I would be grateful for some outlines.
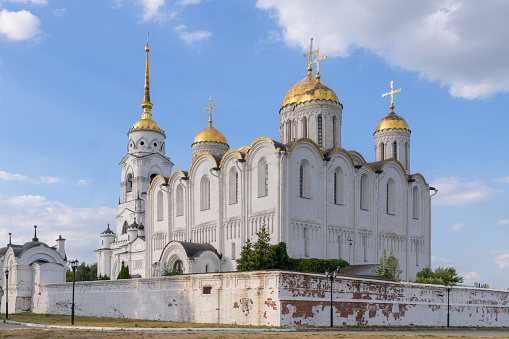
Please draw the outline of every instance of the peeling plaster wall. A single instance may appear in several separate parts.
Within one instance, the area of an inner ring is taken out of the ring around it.
[[[75,314],[79,316],[89,316],[165,320],[207,323],[244,324],[278,326],[280,317],[277,299],[279,271],[269,272],[231,273],[180,275],[158,278],[84,282],[77,282],[75,292]],[[34,296],[33,313],[70,314],[72,298],[72,283],[38,285]],[[203,293],[210,287],[210,294]]]
[[[406,283],[397,283],[349,278],[343,277],[335,280],[333,284],[333,314],[334,326],[402,326],[447,326],[447,289],[443,286]],[[330,326],[330,281],[321,275],[281,272],[280,280],[281,326]],[[509,326],[509,292],[505,291],[459,287],[453,287],[450,293],[450,326]]]
[[[76,315],[213,323],[279,326],[330,326],[330,282],[322,275],[282,271],[258,271],[183,275],[157,278],[107,281],[76,282]],[[447,319],[447,290],[444,286],[406,283],[398,283],[341,277],[336,279],[333,284],[334,325],[383,326],[445,326]],[[509,326],[509,291],[455,287],[450,292],[450,326]],[[71,314],[72,283],[36,285],[33,303],[33,313]],[[205,293],[209,286],[210,294]]]

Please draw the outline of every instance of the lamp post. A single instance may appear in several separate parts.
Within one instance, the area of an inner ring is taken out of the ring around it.
[[[8,269],[5,270],[6,282],[6,314],[6,319],[8,319],[8,297],[9,299],[8,289],[9,281],[8,283],[9,271]]]
[[[78,260],[73,260],[75,261],[71,261],[71,266],[73,273],[73,278],[72,297],[72,308],[71,321],[71,325],[74,325],[74,312],[75,304],[74,300],[75,292],[75,274],[78,264]]]
[[[349,264],[351,264],[350,260],[351,260],[350,256],[351,252],[351,247],[353,242],[351,237],[349,236],[348,235],[347,240],[349,244]]]
[[[325,271],[326,278],[330,280],[331,284],[330,285],[330,327],[333,327],[333,281],[335,277],[336,279],[337,273],[337,269],[331,273],[328,268],[326,272]]]

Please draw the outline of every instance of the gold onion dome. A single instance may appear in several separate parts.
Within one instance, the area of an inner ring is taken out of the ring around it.
[[[320,75],[318,74],[316,78],[316,81],[311,88],[307,89],[301,93],[297,101],[297,105],[298,104],[309,101],[316,100],[314,101],[320,100],[324,100],[339,103],[339,100],[335,92],[333,91],[327,86],[320,81]]]
[[[303,92],[313,88],[316,82],[316,79],[309,70],[307,76],[299,82],[294,85],[289,89],[285,95],[282,103],[282,107],[295,103]]]
[[[219,131],[212,126],[212,123],[210,119],[209,121],[209,126],[197,134],[194,140],[193,145],[194,143],[205,142],[214,142],[221,143],[227,145],[227,141],[224,135]]]
[[[375,133],[383,130],[396,129],[400,129],[410,131],[409,127],[406,121],[401,117],[394,113],[394,105],[391,105],[391,112],[378,123]]]
[[[164,131],[160,128],[159,124],[152,119],[151,108],[152,110],[153,105],[150,101],[150,93],[149,70],[149,61],[148,54],[150,50],[148,43],[148,32],[147,35],[147,45],[145,46],[146,56],[146,68],[145,77],[144,96],[144,100],[141,106],[143,110],[142,119],[138,120],[129,131],[129,132],[137,130],[152,130],[157,131],[164,134]]]

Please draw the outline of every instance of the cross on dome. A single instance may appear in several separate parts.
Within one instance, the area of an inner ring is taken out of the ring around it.
[[[310,62],[310,66],[315,63],[317,64],[317,67],[316,78],[318,82],[320,78],[319,69],[319,61],[323,60],[329,57],[326,55],[320,58],[319,55],[319,46],[317,46],[317,49],[312,53],[316,53],[316,59]]]
[[[212,98],[210,95],[209,100],[209,107],[205,108],[204,111],[209,111],[209,123],[210,123],[214,122],[212,120],[212,108],[217,107],[217,104],[212,105]]]
[[[308,68],[308,72],[311,72],[312,70],[312,55],[317,52],[315,51],[317,50],[313,51],[313,38],[311,38],[310,41],[310,52],[303,55],[303,57],[305,57],[309,56]]]
[[[390,108],[392,112],[394,108],[393,101],[393,94],[397,93],[402,91],[402,89],[394,90],[393,87],[393,81],[390,82],[391,90],[392,91],[382,94],[382,97],[389,95],[391,96],[391,104]]]

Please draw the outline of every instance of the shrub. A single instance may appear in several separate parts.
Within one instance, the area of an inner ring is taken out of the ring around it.
[[[455,285],[463,282],[463,277],[459,276],[458,275],[455,268],[451,267],[438,267],[433,271],[430,267],[426,267],[416,274],[416,283],[437,284],[442,285],[446,284]]]
[[[400,281],[399,277],[402,272],[403,271],[398,269],[398,259],[394,255],[392,249],[390,255],[387,259],[386,254],[386,250],[384,249],[377,269],[371,271],[378,276],[382,276],[395,281]]]
[[[129,266],[127,265],[125,265],[124,261],[122,261],[122,265],[119,273],[117,277],[117,279],[130,279],[131,277],[129,271]]]

